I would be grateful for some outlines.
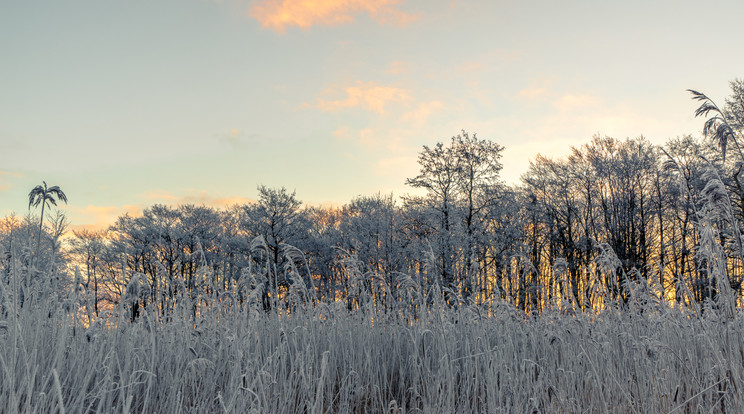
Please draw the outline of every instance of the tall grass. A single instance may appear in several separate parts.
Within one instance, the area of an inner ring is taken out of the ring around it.
[[[420,292],[413,281],[400,278],[412,300],[379,306],[373,305],[374,296],[391,287],[362,282],[377,278],[356,273],[358,306],[348,306],[348,301],[321,303],[294,298],[293,306],[264,312],[254,291],[263,285],[255,282],[257,275],[246,274],[230,291],[211,291],[197,297],[183,295],[166,314],[143,306],[133,322],[131,308],[142,288],[134,277],[119,307],[97,318],[86,315],[87,293],[74,282],[60,300],[52,297],[51,275],[37,274],[33,290],[24,285],[25,270],[17,268],[3,284],[0,325],[0,411],[25,413],[70,412],[298,413],[367,412],[411,413],[416,412],[684,412],[744,412],[744,318],[712,305],[700,315],[688,307],[673,308],[659,301],[653,289],[635,281],[629,303],[616,302],[605,292],[605,309],[583,313],[559,303],[547,306],[540,315],[528,315],[499,300],[479,305],[447,305],[439,291]],[[18,292],[29,291],[21,308]]]

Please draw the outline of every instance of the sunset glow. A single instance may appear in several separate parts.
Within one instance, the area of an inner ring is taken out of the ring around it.
[[[14,1],[0,4],[0,366],[0,413],[494,413],[499,412],[744,413],[744,0],[561,0],[292,0]]]
[[[537,153],[560,157],[599,134],[620,138],[644,136],[657,145],[684,134],[699,135],[701,127],[686,88],[700,89],[721,101],[728,95],[728,82],[742,75],[744,43],[740,20],[743,5],[734,1],[716,1],[703,8],[691,1],[675,2],[673,6],[644,2],[540,1],[527,4],[484,1],[340,0],[266,0],[174,1],[104,4],[97,2],[9,2],[0,7],[1,92],[0,97],[0,214],[25,214],[27,191],[44,180],[58,184],[70,196],[70,204],[61,207],[75,226],[103,227],[122,213],[140,211],[155,203],[197,203],[216,207],[255,199],[257,185],[288,186],[304,203],[346,203],[356,195],[393,192],[396,197],[411,191],[404,182],[417,172],[416,157],[422,146],[446,140],[465,129],[505,146],[502,178],[515,185]],[[700,31],[708,31],[715,41],[701,40]]]

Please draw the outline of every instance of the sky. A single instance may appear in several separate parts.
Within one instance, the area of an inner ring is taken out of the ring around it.
[[[698,89],[722,104],[729,91],[728,81],[744,77],[744,1],[471,0],[222,0],[40,1],[4,1],[0,6],[0,216],[28,213],[28,192],[43,181],[62,188],[70,202],[62,207],[73,227],[104,228],[124,213],[137,214],[154,203],[174,204],[191,203],[220,207],[256,199],[258,184],[295,190],[298,198],[308,204],[341,205],[360,195],[410,192],[404,181],[418,173],[417,156],[422,146],[445,142],[463,130],[504,145],[502,178],[515,185],[537,154],[560,158],[598,134],[620,138],[644,136],[656,145],[683,134],[699,134],[703,121],[693,117],[696,104],[685,89]]]

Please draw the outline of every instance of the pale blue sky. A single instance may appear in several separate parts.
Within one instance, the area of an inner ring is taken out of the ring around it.
[[[536,153],[560,156],[599,133],[622,138],[644,135],[657,144],[684,133],[697,133],[703,121],[692,119],[695,106],[684,89],[696,88],[723,102],[730,80],[744,76],[744,1],[578,1],[270,0],[248,1],[232,0],[80,1],[7,1],[0,6],[0,214],[26,213],[28,191],[43,180],[62,187],[71,201],[65,209],[74,225],[105,224],[126,211],[134,213],[153,203],[197,202],[215,206],[256,197],[256,184],[294,188],[303,202],[343,204],[356,195],[394,191],[398,196],[407,191],[403,182],[417,171],[416,156],[422,145],[443,141],[464,129],[505,145],[503,178],[515,184]]]

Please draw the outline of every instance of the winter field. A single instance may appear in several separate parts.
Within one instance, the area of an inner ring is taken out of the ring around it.
[[[409,288],[412,300],[379,306],[370,296],[351,312],[343,301],[327,304],[296,301],[289,312],[260,310],[244,278],[229,290],[192,298],[183,295],[165,315],[143,309],[133,323],[125,303],[95,319],[73,310],[86,302],[86,291],[73,292],[63,301],[56,301],[48,284],[38,284],[20,308],[18,298],[20,280],[14,278],[9,290],[3,285],[3,318],[0,324],[0,411],[30,413],[67,412],[224,412],[228,413],[425,412],[662,412],[666,413],[741,412],[744,408],[744,319],[739,315],[691,306],[673,308],[661,303],[649,290],[640,289],[622,309],[612,302],[601,312],[575,312],[566,305],[556,304],[531,317],[500,301],[478,305],[449,306],[436,290],[420,296],[416,285]],[[141,293],[136,278],[127,289],[129,296]]]
[[[702,93],[690,91],[701,104],[695,115],[706,116],[704,140],[685,136],[658,147],[645,140],[596,137],[564,159],[536,158],[518,186],[508,186],[499,179],[502,146],[464,133],[419,153],[420,174],[405,181],[421,195],[361,197],[339,208],[306,206],[285,188],[258,187],[258,200],[220,210],[202,205],[154,205],[135,215],[124,214],[106,230],[68,232],[64,213],[48,214],[68,197],[58,186],[38,185],[29,192],[29,213],[22,219],[12,215],[0,221],[0,413],[679,413],[744,412],[744,240],[741,223],[744,218],[744,81],[734,81],[732,98],[723,111]]]

